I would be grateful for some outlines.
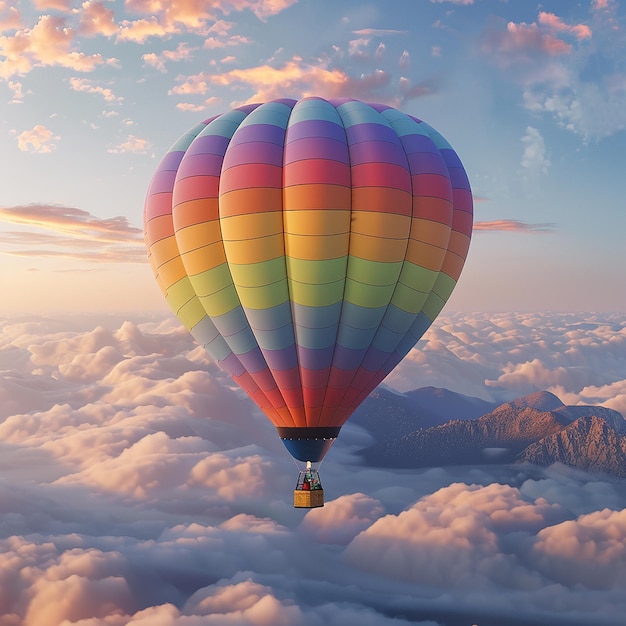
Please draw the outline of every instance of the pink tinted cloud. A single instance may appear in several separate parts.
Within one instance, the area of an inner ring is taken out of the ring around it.
[[[569,521],[542,529],[538,534],[533,549],[533,556],[541,570],[564,585],[582,585],[592,589],[619,587],[626,573],[626,544],[624,540],[626,533],[626,509],[615,511],[606,508]],[[585,567],[589,562],[593,562],[593,567]]]
[[[72,90],[80,92],[99,95],[108,103],[119,103],[123,102],[123,98],[115,95],[111,88],[99,86],[93,81],[84,78],[74,77],[70,77],[69,84]]]
[[[313,509],[307,513],[299,527],[305,538],[311,538],[323,543],[340,544],[346,545],[357,535],[384,514],[384,508],[380,502],[362,493],[345,495],[326,503],[323,509]]]
[[[380,95],[391,85],[391,75],[380,69],[368,74],[364,73],[354,79],[340,69],[329,69],[313,63],[307,63],[298,58],[294,58],[279,68],[265,65],[242,69],[234,69],[220,74],[214,73],[203,73],[187,77],[183,82],[171,90],[171,94],[204,94],[208,92],[211,83],[219,85],[233,85],[239,83],[254,92],[245,102],[261,102],[283,97],[285,93],[297,93],[303,96],[320,95],[327,97],[336,97],[377,98],[385,101],[390,98]]]
[[[22,25],[21,20],[21,15],[19,9],[11,3],[4,0],[0,1],[0,32],[19,29]]]
[[[180,32],[178,28],[171,28],[163,25],[154,15],[147,19],[141,19],[132,21],[124,20],[120,23],[119,33],[117,37],[118,41],[130,41],[141,44],[146,42],[151,37],[163,37],[169,34]]]
[[[6,58],[0,64],[0,77],[8,77],[29,72],[34,66],[59,66],[82,72],[89,72],[105,62],[101,54],[86,54],[75,50],[75,30],[67,26],[65,17],[58,16],[42,15],[34,27],[18,30],[13,36],[0,36],[0,53]]]
[[[74,4],[72,0],[33,0],[34,7],[40,11],[45,11],[51,9],[59,11],[63,11],[68,12],[72,9]]]
[[[592,32],[588,26],[584,24],[577,24],[573,26],[568,25],[559,17],[552,13],[541,11],[538,17],[538,23],[554,30],[573,34],[576,39],[581,40],[591,38]]]
[[[542,527],[558,508],[540,499],[535,502],[527,502],[516,488],[493,483],[486,486],[460,484],[453,484],[423,498],[407,510],[397,515],[388,515],[380,518],[355,538],[346,549],[344,555],[349,563],[364,570],[397,580],[453,588],[479,588],[485,584],[485,579],[500,576],[502,581],[526,578],[526,584],[533,585],[532,579],[515,560],[504,556],[499,545],[499,537],[502,532],[528,532]]]
[[[94,36],[98,35],[111,36],[117,33],[119,28],[115,21],[115,16],[114,11],[107,6],[104,2],[93,0],[88,0],[82,4],[82,12],[78,29],[80,34],[86,36]]]
[[[29,230],[1,233],[0,240],[9,245],[4,247],[3,253],[32,258],[61,258],[94,263],[145,262],[145,250],[141,229],[131,226],[125,217],[117,217],[102,219],[96,217],[83,210],[69,207],[49,205],[30,205],[13,207],[0,207],[0,216],[5,222],[29,227]]]
[[[121,216],[102,219],[94,216],[84,210],[65,206],[32,204],[23,206],[9,207],[0,207],[0,214],[5,221],[12,223],[39,227],[51,232],[59,232],[78,237],[91,236],[99,241],[112,242],[127,241],[131,239],[139,240],[142,235],[142,230],[136,227],[131,226],[127,218]]]
[[[209,3],[196,0],[184,0],[175,4],[164,0],[127,0],[126,6],[129,11],[140,14],[153,16],[157,18],[167,32],[173,32],[181,27],[189,29],[204,29],[208,21],[217,20],[219,15],[227,15],[232,12],[251,11],[261,20],[277,14],[293,5],[298,0],[218,0]]]
[[[30,130],[24,131],[18,135],[16,137],[19,150],[25,152],[33,152],[43,154],[49,153],[56,149],[56,143],[61,137],[56,135],[49,129],[43,125],[37,124]]]
[[[501,39],[501,51],[513,53],[516,52],[524,53],[526,51],[538,52],[546,54],[550,56],[565,54],[571,51],[571,45],[556,37],[548,33],[542,32],[536,24],[519,23],[509,22],[507,25],[506,35]]]
[[[492,221],[478,221],[474,223],[473,229],[476,231],[501,231],[527,233],[549,233],[554,231],[555,224],[551,223],[528,223],[517,220],[494,220]]]
[[[568,54],[573,50],[572,44],[562,39],[560,35],[573,34],[577,41],[586,38],[590,33],[583,24],[572,28],[566,25],[555,14],[541,13],[538,22],[528,24],[524,22],[508,22],[505,30],[498,30],[492,29],[485,34],[482,41],[482,51],[500,65],[506,67],[530,63],[534,60],[545,58],[547,59]]]

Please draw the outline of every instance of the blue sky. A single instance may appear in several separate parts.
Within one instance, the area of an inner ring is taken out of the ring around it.
[[[102,311],[165,310],[147,263],[142,240],[142,208],[147,185],[160,157],[185,130],[205,118],[246,102],[309,95],[352,97],[391,104],[430,123],[448,139],[465,163],[475,197],[475,231],[466,267],[446,310],[478,311],[626,311],[626,293],[620,271],[626,266],[623,163],[626,150],[626,11],[617,0],[510,2],[498,0],[395,0],[391,2],[308,0],[187,0],[176,4],[153,1],[0,0],[0,162],[3,174],[0,195],[0,279],[3,313],[42,313],[65,310]]]

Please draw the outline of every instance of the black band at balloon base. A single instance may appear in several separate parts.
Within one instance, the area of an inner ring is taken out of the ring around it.
[[[321,461],[332,445],[340,432],[340,427],[277,427],[278,434],[290,454],[295,458],[301,461],[316,463]]]

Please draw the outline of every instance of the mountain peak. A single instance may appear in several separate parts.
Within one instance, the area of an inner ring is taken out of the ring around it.
[[[555,395],[547,391],[539,391],[516,399],[508,403],[510,405],[516,409],[531,408],[542,411],[554,411],[564,406],[563,402]]]

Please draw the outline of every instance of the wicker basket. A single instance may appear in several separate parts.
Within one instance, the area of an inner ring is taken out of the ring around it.
[[[294,492],[294,508],[307,508],[324,507],[324,493],[323,489],[308,490],[296,489]]]

